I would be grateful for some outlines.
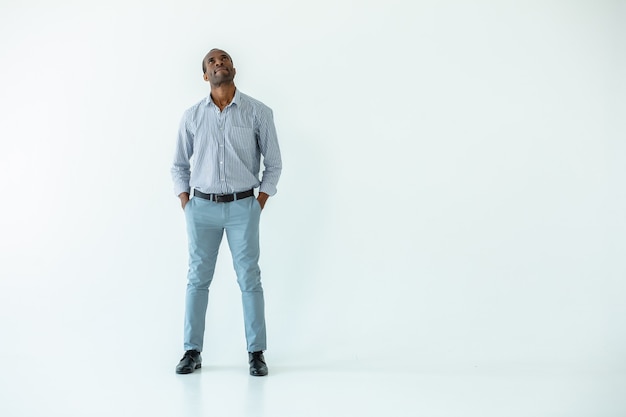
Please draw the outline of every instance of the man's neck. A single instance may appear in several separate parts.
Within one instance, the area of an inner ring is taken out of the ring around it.
[[[225,107],[228,106],[234,97],[236,89],[234,83],[224,85],[214,86],[211,87],[211,97],[213,101],[220,109],[221,112]]]

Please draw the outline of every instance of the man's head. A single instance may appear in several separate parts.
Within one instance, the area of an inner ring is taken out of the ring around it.
[[[222,84],[232,82],[236,74],[236,70],[233,66],[232,60],[229,54],[222,50],[218,49],[212,49],[207,53],[202,62],[203,77],[205,81],[210,82],[212,86],[218,86]]]

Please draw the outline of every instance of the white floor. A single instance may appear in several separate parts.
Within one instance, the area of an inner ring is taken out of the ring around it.
[[[428,357],[350,359],[328,361],[318,360],[314,354],[297,360],[267,354],[271,374],[263,379],[248,376],[244,357],[240,363],[221,363],[205,356],[203,368],[190,375],[176,375],[173,369],[179,357],[168,357],[137,351],[102,359],[102,351],[79,350],[53,354],[26,352],[3,358],[2,387],[0,394],[0,415],[7,416],[249,416],[359,416],[526,417],[605,417],[626,415],[626,375],[547,368],[526,369],[516,366],[487,369],[464,369],[460,367],[427,364]]]
[[[407,332],[403,321],[361,329],[357,322],[352,328],[344,326],[352,312],[330,305],[328,296],[322,300],[330,319],[316,319],[322,309],[304,306],[294,300],[290,304],[273,302],[268,305],[270,349],[266,353],[271,375],[261,378],[249,376],[238,290],[232,279],[217,280],[208,314],[208,324],[202,368],[191,375],[176,375],[174,369],[183,353],[181,343],[184,282],[146,285],[139,279],[124,287],[126,275],[120,273],[118,280],[101,278],[78,285],[78,279],[65,283],[61,274],[47,286],[26,278],[7,280],[0,309],[0,417],[117,417],[132,416],[307,417],[382,417],[626,417],[626,372],[618,350],[621,338],[618,314],[612,327],[615,343],[592,350],[584,343],[595,336],[588,326],[580,337],[540,344],[537,338],[508,340],[455,337],[444,317],[431,317],[436,326],[448,326],[449,335],[436,332],[437,327]],[[274,285],[267,298],[278,299]],[[359,346],[367,335],[371,346]],[[493,331],[502,333],[503,326],[494,326]],[[73,283],[75,292],[63,291]],[[317,313],[305,316],[304,310]],[[414,322],[421,323],[416,312]],[[532,321],[540,331],[540,322]],[[524,325],[516,328],[522,334]]]
[[[0,417],[119,417],[130,416],[307,417],[382,417],[626,417],[626,373],[620,347],[622,343],[622,314],[615,303],[614,322],[583,322],[572,308],[570,321],[549,321],[556,310],[524,310],[524,321],[516,322],[513,314],[470,326],[461,314],[443,315],[450,307],[420,301],[402,310],[390,299],[376,311],[390,320],[374,322],[366,298],[354,298],[350,303],[334,303],[330,292],[311,300],[296,296],[281,296],[284,290],[271,280],[267,281],[269,349],[266,353],[271,375],[261,378],[248,376],[239,291],[230,272],[221,263],[220,278],[215,282],[209,307],[202,369],[190,375],[178,375],[173,371],[182,354],[182,316],[184,300],[184,278],[152,282],[155,277],[176,277],[174,272],[104,271],[91,280],[79,280],[81,273],[56,274],[45,280],[23,276],[2,282],[0,309]],[[572,321],[577,325],[578,332],[562,332]],[[414,311],[406,320],[401,313]]]

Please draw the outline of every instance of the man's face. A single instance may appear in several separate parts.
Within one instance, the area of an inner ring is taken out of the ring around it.
[[[224,83],[232,82],[235,76],[236,72],[230,57],[227,53],[221,50],[212,50],[207,55],[205,59],[206,67],[206,71],[204,75],[204,79],[214,85],[220,85]]]

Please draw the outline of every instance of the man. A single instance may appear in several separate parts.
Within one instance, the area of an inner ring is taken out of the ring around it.
[[[271,109],[260,102],[240,92],[234,84],[235,70],[230,55],[221,49],[211,49],[202,61],[203,79],[210,84],[211,94],[185,112],[179,128],[173,165],[171,169],[175,193],[180,199],[186,218],[189,247],[189,264],[184,327],[184,355],[175,370],[178,374],[188,374],[201,367],[205,322],[209,288],[214,273],[218,250],[225,230],[239,286],[241,290],[250,374],[254,376],[266,376],[268,370],[263,354],[266,349],[266,329],[264,313],[264,301],[259,265],[259,219],[268,197],[275,194],[282,167],[280,152]],[[261,155],[265,168],[259,181]],[[259,188],[258,196],[254,199],[254,188]]]

